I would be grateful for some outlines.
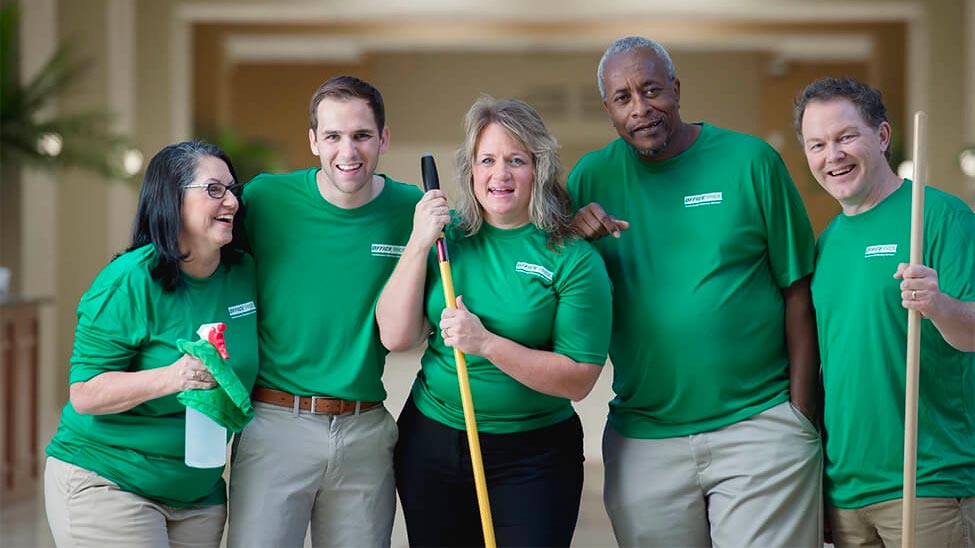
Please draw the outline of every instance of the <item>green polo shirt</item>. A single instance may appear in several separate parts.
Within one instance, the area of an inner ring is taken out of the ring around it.
[[[487,330],[531,348],[559,353],[581,363],[603,364],[606,359],[611,327],[611,289],[603,262],[589,243],[581,240],[566,240],[564,247],[553,250],[547,246],[548,235],[530,224],[509,230],[495,228],[485,223],[476,235],[468,237],[453,227],[449,232],[447,243],[456,295],[462,296],[466,307],[479,318]],[[574,413],[569,399],[540,393],[522,384],[481,356],[467,354],[467,364],[478,431],[489,433],[509,433],[537,429],[563,421]],[[435,251],[427,265],[426,314],[433,328],[412,393],[416,405],[424,415],[456,429],[466,429],[452,348],[445,346],[439,328],[440,316],[446,305]]]
[[[83,382],[109,371],[143,371],[168,366],[182,357],[176,345],[178,339],[198,340],[197,329],[204,323],[224,322],[228,327],[224,333],[230,364],[246,388],[253,386],[257,373],[257,316],[253,261],[245,254],[239,264],[221,265],[209,278],[196,278],[183,273],[179,286],[169,293],[148,273],[157,261],[155,247],[148,245],[119,256],[98,275],[78,305],[74,348],[71,358],[70,383]],[[64,407],[59,428],[47,449],[47,454],[98,474],[118,484],[121,489],[173,506],[194,506],[216,504],[226,501],[223,468],[197,469],[184,465],[185,409],[173,393],[141,404],[123,413],[97,415],[77,414],[70,402]]]
[[[608,213],[631,223],[618,240],[609,236],[593,243],[605,260],[614,288],[614,328],[610,354],[614,368],[613,388],[617,395],[610,405],[609,423],[624,436],[636,438],[662,438],[688,435],[713,430],[745,419],[788,399],[789,380],[782,290],[812,272],[814,256],[813,233],[801,199],[779,155],[761,139],[703,124],[697,140],[687,149],[671,159],[656,162],[642,161],[622,138],[582,158],[569,176],[568,189],[578,207],[598,201]]]
[[[839,508],[856,508],[902,497],[907,311],[901,304],[900,280],[893,278],[899,263],[910,263],[911,182],[906,181],[898,190],[870,210],[854,216],[838,215],[819,238],[817,265],[812,284],[813,303],[816,309],[825,392],[825,490],[829,502]],[[923,319],[921,329],[917,461],[917,495],[923,497],[966,497],[975,495],[975,353],[958,351],[947,343],[930,320]],[[975,301],[975,214],[962,201],[929,186],[925,190],[923,263],[937,271],[940,288],[945,294],[966,301]]]
[[[316,168],[284,174],[261,174],[244,187],[243,201],[247,208],[245,225],[255,259],[257,273],[260,345],[260,368],[257,385],[301,395],[327,395],[351,400],[382,401],[387,397],[381,379],[387,351],[381,344],[375,319],[375,304],[411,233],[414,207],[423,194],[417,187],[400,183],[386,177],[382,191],[371,201],[355,209],[343,209],[328,202],[321,195],[316,182]]]

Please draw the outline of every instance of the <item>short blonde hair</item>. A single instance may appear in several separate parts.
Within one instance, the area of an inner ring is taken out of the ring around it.
[[[530,153],[533,159],[533,182],[529,210],[530,223],[548,233],[550,247],[561,245],[564,239],[576,235],[570,225],[573,211],[571,198],[559,182],[561,171],[557,140],[547,129],[541,117],[535,109],[521,100],[510,98],[495,99],[484,94],[473,103],[465,118],[465,140],[457,152],[457,180],[461,193],[457,202],[458,226],[469,235],[477,234],[483,222],[483,209],[476,199],[473,184],[473,167],[479,139],[485,127],[493,123],[497,124]]]

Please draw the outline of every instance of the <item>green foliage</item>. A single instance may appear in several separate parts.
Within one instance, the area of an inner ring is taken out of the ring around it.
[[[62,167],[76,167],[89,170],[108,177],[126,179],[119,158],[129,145],[127,139],[112,130],[112,118],[107,112],[89,111],[66,114],[51,114],[56,100],[68,92],[88,68],[90,63],[75,58],[68,44],[62,44],[29,82],[22,85],[16,75],[18,71],[18,16],[15,5],[0,7],[0,162],[51,169]],[[61,140],[60,153],[51,156],[38,145],[45,137],[53,135],[59,136]]]
[[[223,128],[214,132],[209,132],[204,135],[203,139],[219,147],[227,153],[232,161],[240,183],[246,183],[260,173],[266,173],[279,172],[283,170],[283,163],[276,148],[270,143],[264,140],[244,138],[231,128]]]

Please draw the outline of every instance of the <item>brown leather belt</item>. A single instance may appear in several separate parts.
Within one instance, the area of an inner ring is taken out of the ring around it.
[[[251,396],[254,401],[266,403],[303,411],[308,411],[314,414],[341,414],[356,411],[358,406],[358,411],[363,411],[379,405],[381,402],[372,402],[347,400],[328,396],[296,396],[286,392],[257,386],[254,389]]]

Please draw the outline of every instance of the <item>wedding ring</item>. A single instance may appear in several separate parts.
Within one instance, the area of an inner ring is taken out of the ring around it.
[[[912,290],[911,296],[911,300],[917,300],[917,290]]]

